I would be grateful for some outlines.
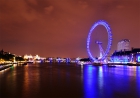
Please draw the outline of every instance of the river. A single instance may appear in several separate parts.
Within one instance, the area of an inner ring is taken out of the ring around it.
[[[15,65],[6,70],[0,71],[0,98],[140,98],[140,66],[127,66],[119,65],[115,67],[109,67],[105,65],[101,66],[87,65],[78,65],[75,63],[70,64],[64,63],[34,63],[36,64],[19,65]]]

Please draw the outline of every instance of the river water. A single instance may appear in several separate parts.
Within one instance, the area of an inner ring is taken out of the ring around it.
[[[115,67],[109,67],[105,65],[101,66],[87,65],[78,65],[74,63],[73,64],[61,63],[37,63],[35,64],[19,65],[15,65],[12,67],[6,70],[2,71],[0,71],[0,98],[140,98],[140,66],[125,66],[119,65]]]

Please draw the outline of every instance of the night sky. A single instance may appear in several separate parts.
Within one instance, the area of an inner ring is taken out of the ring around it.
[[[117,49],[117,42],[123,39],[130,39],[131,47],[140,48],[140,0],[0,0],[0,49],[4,49],[5,51],[9,51],[12,53],[19,55],[30,54],[35,55],[37,54],[41,56],[50,57],[88,57],[86,47],[86,43],[88,34],[91,27],[95,22],[99,20],[103,20],[107,21],[110,26],[112,30],[113,36],[113,44],[111,49],[111,53]],[[96,35],[104,40],[104,36],[101,32],[107,34],[103,27],[99,26],[96,31],[99,33]],[[96,38],[94,35],[95,33],[92,35]]]

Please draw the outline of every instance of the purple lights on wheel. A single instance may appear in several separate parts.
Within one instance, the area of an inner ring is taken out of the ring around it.
[[[94,61],[98,60],[93,56],[92,55],[90,49],[90,44],[91,38],[90,40],[91,36],[91,35],[94,29],[99,25],[101,25],[105,27],[107,31],[108,35],[108,42],[107,47],[101,59],[100,57],[101,62],[102,61],[105,59],[109,52],[112,44],[112,35],[111,30],[108,24],[106,24],[108,23],[103,20],[98,20],[100,21],[94,22],[96,23],[92,26],[88,35],[87,42],[87,51],[90,58]]]

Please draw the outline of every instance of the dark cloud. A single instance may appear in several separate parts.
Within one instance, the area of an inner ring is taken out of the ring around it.
[[[112,53],[116,49],[117,43],[120,39],[127,38],[131,40],[131,46],[136,47],[140,47],[140,44],[138,44],[140,37],[140,0],[0,0],[0,48],[5,50],[10,51],[16,54],[37,54],[37,53],[42,56],[65,56],[78,57],[76,56],[86,57],[88,56],[86,50],[86,42],[88,33],[90,29],[94,22],[100,19],[106,20],[110,25],[112,29],[113,35],[113,39]],[[100,29],[96,31],[104,32],[104,30]]]

